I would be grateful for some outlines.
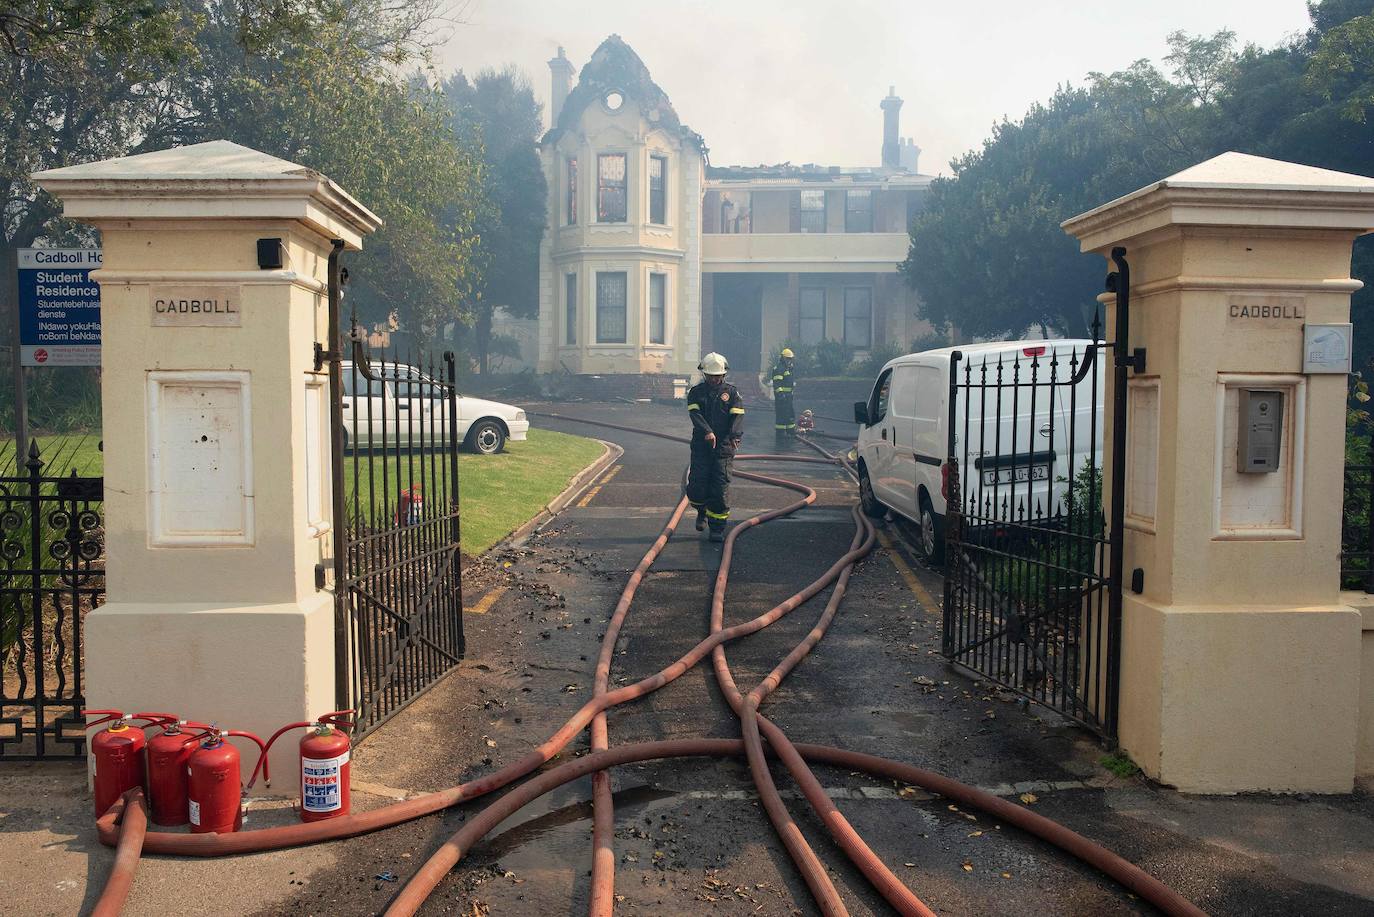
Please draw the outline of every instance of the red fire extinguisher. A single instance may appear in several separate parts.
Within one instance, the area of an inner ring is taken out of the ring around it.
[[[95,812],[98,819],[126,791],[135,787],[146,787],[145,736],[142,727],[128,725],[128,720],[136,717],[117,710],[83,710],[82,715],[102,717],[86,725],[89,728],[110,722],[110,726],[96,733],[89,742],[93,763],[93,775]]]
[[[199,739],[209,731],[209,726],[180,719],[174,714],[144,713],[136,716],[155,721],[162,731],[148,739],[146,749],[148,786],[150,801],[150,818],[156,824],[164,826],[178,826],[188,823],[188,763]]]
[[[403,489],[400,494],[397,505],[396,518],[397,525],[404,526],[416,525],[421,521],[423,513],[423,498],[421,485],[415,482],[408,490]]]
[[[288,724],[275,732],[266,745],[268,749],[284,733],[297,727],[308,730],[299,743],[301,779],[300,818],[305,822],[318,821],[348,814],[350,809],[351,749],[350,733],[354,725],[348,718],[356,711],[344,710],[325,714],[316,721],[305,721]]]
[[[227,742],[227,738],[236,736],[251,739],[260,747],[259,763],[270,786],[265,744],[259,737],[249,732],[211,727],[209,732],[200,738],[187,763],[187,804],[192,833],[232,833],[242,825],[244,788],[240,782],[240,755],[237,749]]]

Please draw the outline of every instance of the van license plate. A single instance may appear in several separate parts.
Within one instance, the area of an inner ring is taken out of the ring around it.
[[[1029,481],[1048,481],[1050,469],[1048,465],[1037,465],[1031,466],[1007,467],[982,471],[982,482],[984,486],[991,486],[999,484],[1023,483]]]

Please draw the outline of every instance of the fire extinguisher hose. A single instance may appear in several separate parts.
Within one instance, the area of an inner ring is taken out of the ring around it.
[[[113,813],[120,823],[118,832],[114,862],[101,894],[92,912],[92,917],[116,917],[121,911],[133,883],[147,830],[148,818],[145,798],[141,787],[136,787],[125,792],[111,807],[106,814]]]

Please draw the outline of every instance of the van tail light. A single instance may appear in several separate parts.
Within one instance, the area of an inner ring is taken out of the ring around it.
[[[1046,346],[1038,346],[1036,347],[1027,347],[1023,348],[1023,355],[1030,357],[1039,357],[1045,355],[1047,348]]]
[[[949,489],[951,469],[950,463],[946,462],[941,464],[941,489],[942,499],[949,500]]]

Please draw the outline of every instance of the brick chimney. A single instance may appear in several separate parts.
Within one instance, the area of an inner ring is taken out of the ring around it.
[[[883,136],[881,166],[887,169],[896,169],[900,167],[899,130],[899,113],[903,100],[895,96],[895,86],[890,86],[888,96],[879,103],[884,115]]]
[[[556,57],[548,61],[551,74],[551,85],[550,108],[551,117],[550,128],[556,128],[564,104],[571,88],[571,82],[575,69],[571,63],[566,57],[564,48],[559,45]]]
[[[900,139],[899,154],[900,167],[913,173],[918,173],[918,162],[921,149],[914,143],[914,137],[908,137]]]

